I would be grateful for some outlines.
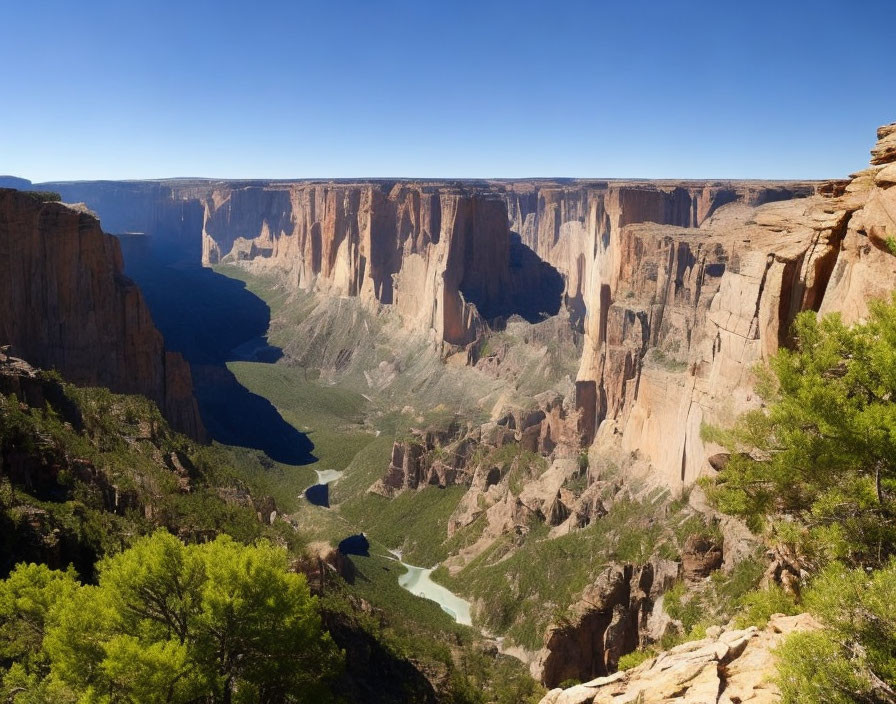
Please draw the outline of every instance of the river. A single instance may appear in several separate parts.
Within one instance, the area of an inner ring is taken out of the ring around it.
[[[390,551],[396,560],[408,571],[398,577],[399,585],[414,595],[434,601],[457,622],[463,625],[471,626],[471,603],[459,597],[443,586],[435,582],[430,577],[435,568],[425,568],[408,564],[404,562],[400,551]]]

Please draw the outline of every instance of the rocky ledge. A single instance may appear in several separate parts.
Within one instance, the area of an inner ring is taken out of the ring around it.
[[[710,629],[706,638],[681,644],[630,670],[617,672],[567,689],[552,689],[539,704],[657,704],[675,701],[684,704],[733,704],[739,702],[750,702],[754,704],[769,704],[780,701],[780,693],[775,683],[775,650],[787,636],[793,632],[816,629],[820,626],[808,613],[795,616],[774,615],[764,631],[753,627],[741,630]]]

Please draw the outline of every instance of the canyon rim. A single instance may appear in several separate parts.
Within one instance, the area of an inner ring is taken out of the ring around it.
[[[83,3],[76,9],[55,1],[10,7],[0,28],[9,104],[0,114],[0,260],[0,699],[11,704],[354,704],[895,704],[896,695],[896,125],[889,34],[896,12],[881,0],[850,6],[824,0],[810,12],[785,2],[682,7],[653,3],[355,3]]]

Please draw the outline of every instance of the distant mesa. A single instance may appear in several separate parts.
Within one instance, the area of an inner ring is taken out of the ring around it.
[[[31,188],[33,184],[30,180],[9,175],[0,175],[0,188],[11,188],[19,190],[26,190]]]

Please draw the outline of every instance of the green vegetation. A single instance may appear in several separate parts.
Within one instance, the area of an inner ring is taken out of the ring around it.
[[[361,449],[374,439],[374,435],[362,429],[363,416],[366,400],[360,394],[338,386],[327,387],[313,380],[306,380],[304,370],[288,366],[249,362],[231,362],[228,366],[240,383],[251,391],[268,399],[277,409],[286,421],[299,430],[306,433],[314,444],[314,454],[320,460],[317,468],[341,470],[345,469]]]
[[[3,689],[6,701],[115,702],[317,702],[328,692],[327,681],[339,671],[341,655],[322,628],[315,598],[310,596],[304,576],[290,572],[286,551],[263,542],[249,548],[223,536],[202,545],[187,546],[163,531],[137,541],[132,548],[99,563],[97,586],[80,586],[71,572],[52,571],[40,565],[20,565],[0,587],[0,656],[4,661]]]
[[[269,527],[257,520],[255,502],[265,495],[243,477],[263,472],[257,454],[247,453],[238,466],[231,455],[218,446],[202,446],[170,430],[155,405],[142,397],[117,395],[103,389],[74,387],[60,381],[58,375],[43,372],[41,376],[46,396],[54,401],[43,408],[25,406],[14,396],[0,398],[0,452],[20,458],[17,471],[6,474],[0,484],[0,537],[5,573],[19,560],[40,561],[55,541],[64,560],[72,561],[84,577],[89,578],[96,558],[118,551],[137,538],[162,526],[188,540],[202,540],[224,531],[246,543],[264,535],[298,548],[298,536],[283,522]]]
[[[715,571],[706,582],[688,592],[683,582],[678,583],[664,595],[664,608],[669,615],[682,623],[683,635],[661,645],[668,647],[683,640],[701,637],[708,626],[725,624],[734,617],[741,628],[751,625],[764,626],[768,616],[776,612],[793,613],[795,603],[778,589],[768,595],[757,589],[765,569],[763,562],[757,557],[743,560],[729,572]],[[766,604],[775,604],[767,614]]]
[[[60,193],[54,191],[34,190],[21,191],[21,192],[37,202],[61,202],[62,198]]]
[[[351,556],[357,572],[351,591],[373,604],[384,613],[400,615],[396,618],[367,620],[365,627],[398,658],[407,658],[423,664],[430,671],[441,671],[446,684],[445,701],[460,704],[522,704],[538,702],[545,692],[529,675],[525,667],[516,659],[483,651],[478,642],[478,635],[474,629],[458,624],[434,602],[416,597],[398,585],[398,578],[405,570],[396,560],[374,553],[369,557]],[[330,602],[325,598],[325,608],[331,608]]]
[[[663,544],[670,544],[673,551],[680,549],[674,535],[664,529],[660,519],[665,504],[652,495],[643,501],[619,500],[607,515],[581,530],[552,539],[546,538],[546,532],[531,529],[522,544],[515,545],[510,535],[500,538],[454,576],[441,567],[433,573],[433,578],[459,593],[483,603],[481,625],[527,648],[541,648],[543,634],[549,624],[565,617],[566,612],[586,587],[612,562],[631,562],[639,564],[657,552]],[[668,517],[668,521],[682,520],[682,515]]]
[[[319,481],[313,466],[295,466],[274,461],[263,452],[242,447],[215,444],[215,450],[226,457],[229,464],[233,466],[240,479],[253,488],[253,492],[272,497],[281,513],[293,513],[307,504],[303,496],[303,491]]]
[[[840,564],[832,564],[814,581],[805,598],[805,603],[825,627],[821,630],[792,634],[779,650],[779,683],[785,704],[850,704],[856,702],[879,704],[896,702],[896,560],[891,560],[887,565],[869,574],[861,568],[850,569]]]
[[[673,372],[680,372],[687,369],[687,362],[676,359],[659,348],[655,347],[649,350],[646,356],[647,361]]]
[[[791,570],[816,575],[803,595],[803,603],[823,625],[821,630],[792,634],[779,650],[779,682],[786,704],[845,704],[849,702],[896,703],[896,557],[896,304],[896,294],[891,303],[871,302],[868,321],[847,328],[837,315],[818,320],[812,312],[799,315],[794,327],[795,349],[780,351],[760,373],[759,391],[767,407],[744,415],[731,431],[705,427],[703,436],[727,445],[732,454],[728,464],[715,479],[705,482],[710,498],[724,511],[746,518],[788,560]],[[773,587],[744,596],[738,623],[761,622],[775,611],[791,612],[797,607],[782,590]]]
[[[623,671],[631,669],[656,656],[654,652],[644,649],[646,650],[637,650],[620,657],[617,666],[619,671]]]
[[[447,488],[427,487],[417,492],[407,491],[392,499],[373,494],[364,493],[339,505],[340,513],[351,522],[364,527],[365,531],[391,549],[401,549],[405,560],[409,563],[429,567],[449,557],[445,544],[449,518],[466,492],[466,486],[452,486]]]
[[[540,477],[548,467],[546,459],[538,454],[526,450],[517,443],[513,442],[495,448],[484,446],[479,446],[473,456],[472,460],[473,464],[490,466],[498,468],[501,477],[506,478],[510,492],[515,495],[519,495],[527,481]]]
[[[885,240],[885,244],[887,249],[890,254],[896,256],[896,237],[889,236]]]
[[[704,428],[704,436],[727,444],[733,455],[716,480],[706,483],[709,495],[723,511],[745,517],[756,530],[764,529],[767,536],[793,554],[800,565],[814,571],[835,559],[854,565],[882,565],[896,550],[896,317],[896,297],[892,304],[872,303],[868,322],[848,328],[837,315],[818,320],[812,312],[799,315],[794,328],[796,349],[780,351],[762,373],[759,391],[768,407],[746,414],[731,431]]]
[[[768,587],[747,593],[740,601],[740,610],[733,623],[738,628],[746,628],[752,625],[762,629],[766,626],[772,615],[777,614],[793,615],[801,610],[797,606],[794,597],[787,593],[779,585],[773,584]]]
[[[443,642],[447,640],[473,636],[473,632],[469,627],[459,624],[433,601],[417,597],[398,585],[398,577],[406,572],[405,568],[396,559],[372,552],[370,557],[351,556],[351,560],[358,572],[353,586],[357,594],[389,613],[400,613],[402,617],[391,625],[395,633],[409,636],[422,633],[439,634],[440,638],[434,643]]]
[[[394,438],[388,434],[384,433],[372,440],[359,451],[345,469],[345,473],[336,484],[330,486],[332,501],[339,505],[353,497],[360,496],[373,484],[384,475],[389,466]]]

